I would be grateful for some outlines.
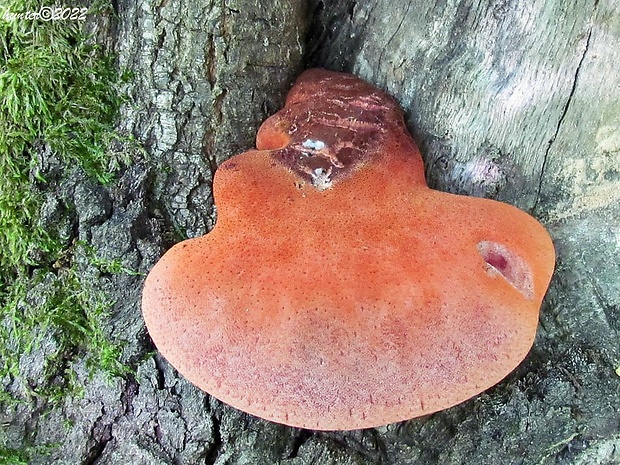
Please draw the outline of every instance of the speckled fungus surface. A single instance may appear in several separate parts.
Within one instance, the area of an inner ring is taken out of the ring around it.
[[[412,418],[453,406],[496,384],[520,363],[532,345],[537,326],[539,309],[554,267],[554,250],[548,233],[534,218],[514,207],[491,200],[442,193],[427,188],[420,153],[406,130],[400,109],[388,95],[351,75],[310,69],[300,77],[287,98],[285,108],[264,122],[257,135],[257,149],[236,156],[219,166],[213,186],[218,212],[217,226],[206,236],[181,242],[169,250],[148,275],[143,292],[143,312],[149,332],[161,353],[192,383],[234,407],[272,421],[305,428],[329,430],[366,428]]]

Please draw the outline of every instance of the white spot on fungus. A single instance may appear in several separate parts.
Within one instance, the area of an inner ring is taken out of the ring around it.
[[[318,190],[322,191],[328,188],[332,187],[332,181],[330,177],[332,173],[332,167],[326,170],[322,168],[318,168],[314,169],[311,173],[312,181],[313,184]]]
[[[306,139],[302,144],[302,147],[309,149],[318,150],[323,150],[326,146],[326,145],[323,141],[310,139]]]

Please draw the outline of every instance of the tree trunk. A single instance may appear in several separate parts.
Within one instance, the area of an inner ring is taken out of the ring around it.
[[[434,415],[370,430],[327,433],[303,431],[254,418],[217,401],[189,384],[157,353],[149,341],[140,314],[141,277],[122,275],[102,277],[101,288],[117,303],[107,329],[111,337],[125,344],[123,358],[136,372],[108,383],[103,376],[86,379],[85,393],[44,415],[17,408],[12,425],[12,437],[31,435],[36,444],[60,444],[31,463],[82,464],[460,464],[620,464],[620,342],[620,91],[620,74],[616,56],[620,46],[620,8],[615,0],[535,1],[519,4],[499,0],[422,2],[300,0],[205,2],[119,0],[117,20],[100,19],[95,26],[118,54],[119,67],[133,71],[120,126],[143,145],[145,152],[106,195],[111,203],[109,216],[79,229],[80,238],[91,242],[97,253],[145,273],[178,237],[204,235],[215,223],[210,181],[219,163],[253,146],[259,123],[280,108],[293,79],[304,67],[315,66],[351,72],[390,92],[402,105],[409,127],[422,149],[429,185],[440,190],[499,199],[529,211],[548,227],[557,249],[557,268],[541,313],[541,323],[534,347],[526,361],[499,385],[465,403]],[[85,188],[74,190],[78,215],[98,198]]]

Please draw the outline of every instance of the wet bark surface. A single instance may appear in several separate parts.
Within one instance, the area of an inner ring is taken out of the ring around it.
[[[108,382],[102,374],[90,378],[77,362],[86,391],[44,414],[45,406],[16,406],[2,418],[11,445],[17,446],[28,438],[38,445],[57,444],[32,463],[81,464],[445,464],[603,464],[620,463],[620,377],[615,371],[620,365],[620,171],[620,73],[613,57],[620,47],[620,7],[611,0],[580,0],[574,3],[534,1],[525,6],[502,1],[469,2],[308,1],[153,2],[118,2],[118,18],[98,19],[99,34],[119,55],[119,66],[133,71],[119,128],[133,134],[145,149],[110,189],[98,187],[79,173],[59,181],[50,195],[76,207],[73,215],[63,217],[78,239],[90,242],[100,257],[121,260],[124,266],[145,274],[173,242],[206,233],[216,221],[210,183],[219,163],[252,146],[259,123],[280,108],[293,80],[303,68],[318,66],[358,75],[393,95],[404,109],[408,126],[421,146],[430,186],[442,190],[503,200],[532,213],[548,227],[557,249],[557,269],[541,311],[541,322],[534,347],[525,362],[497,386],[467,402],[430,416],[371,430],[325,433],[300,430],[257,419],[227,406],[190,385],[154,350],[140,315],[141,275],[101,274],[84,265],[115,305],[105,329],[112,339],[123,344],[123,359],[133,372]],[[34,378],[46,348],[46,344],[22,361],[24,372]]]

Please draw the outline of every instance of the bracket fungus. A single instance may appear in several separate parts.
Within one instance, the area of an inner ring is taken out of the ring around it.
[[[443,193],[427,188],[421,154],[407,131],[400,108],[387,94],[351,75],[321,70],[303,72],[288,96],[285,107],[262,124],[257,136],[257,148],[223,162],[216,173],[213,188],[218,210],[217,224],[209,234],[179,243],[170,249],[152,269],[144,285],[142,308],[148,330],[159,351],[193,384],[232,406],[268,420],[309,429],[342,430],[372,427],[424,415],[458,404],[499,382],[524,359],[534,341],[540,306],[554,268],[554,249],[548,233],[533,217],[515,207],[492,200]]]

